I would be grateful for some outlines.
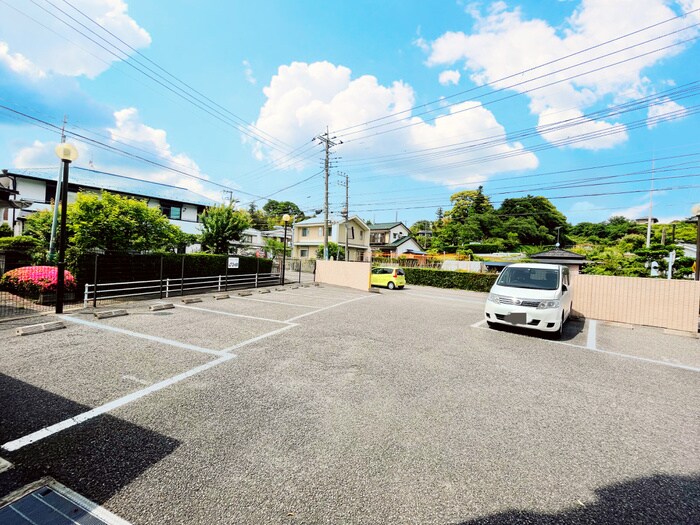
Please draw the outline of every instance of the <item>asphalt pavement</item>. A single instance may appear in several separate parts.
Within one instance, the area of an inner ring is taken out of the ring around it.
[[[206,294],[201,302],[158,313],[148,312],[148,302],[127,305],[130,316],[97,321],[90,311],[70,314],[64,330],[18,338],[10,328],[0,330],[0,456],[15,465],[0,474],[0,497],[47,475],[134,524],[249,523],[309,524],[328,523],[502,524],[511,523],[700,524],[700,340],[649,328],[617,326],[581,319],[568,324],[561,343],[526,331],[488,329],[483,322],[484,294],[419,287],[368,293],[326,286],[298,288],[218,301]],[[44,437],[35,433],[46,426],[51,430]]]

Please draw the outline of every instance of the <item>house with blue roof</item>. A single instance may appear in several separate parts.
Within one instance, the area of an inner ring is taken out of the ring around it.
[[[215,201],[185,188],[86,168],[72,167],[68,187],[68,203],[74,202],[78,192],[100,193],[102,190],[146,201],[149,206],[159,208],[168,219],[185,233],[194,234],[201,233],[201,225],[199,217],[206,207],[218,205]],[[0,185],[13,191],[11,199],[23,202],[24,206],[11,206],[0,208],[0,223],[5,223],[12,227],[15,235],[22,234],[25,219],[34,212],[50,208],[56,197],[57,180],[59,175],[57,167],[49,169],[39,169],[17,170],[13,174],[5,169],[0,176]]]
[[[395,222],[393,223],[378,223],[370,225],[370,247],[373,252],[380,252],[385,256],[392,257],[396,257],[407,254],[424,254],[423,248],[412,235],[411,230],[401,222]]]

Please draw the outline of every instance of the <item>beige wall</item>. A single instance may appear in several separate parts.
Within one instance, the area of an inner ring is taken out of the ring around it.
[[[700,307],[700,282],[695,281],[603,276],[579,274],[571,277],[574,285],[573,298],[573,311],[588,318],[659,327],[696,333],[698,329],[698,311]]]
[[[316,264],[316,282],[353,288],[366,291],[370,289],[370,271],[371,265],[368,263],[358,262],[328,261],[318,260]]]

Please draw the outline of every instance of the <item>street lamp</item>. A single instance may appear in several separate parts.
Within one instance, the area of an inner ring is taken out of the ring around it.
[[[65,274],[66,229],[69,164],[78,158],[78,151],[72,144],[66,143],[62,143],[56,146],[55,151],[56,155],[60,158],[63,164],[63,175],[60,200],[61,204],[60,230],[59,237],[59,248],[57,268],[58,270],[57,281],[56,304],[55,311],[58,315],[63,313],[63,308],[65,285]]]
[[[557,232],[557,237],[556,248],[559,248],[560,246],[560,230],[562,227],[563,226],[558,226],[554,228]]]
[[[287,230],[288,224],[291,219],[290,214],[284,214],[282,218],[284,222],[284,231],[283,254],[283,258],[281,274],[281,285],[285,285],[285,274],[286,260],[287,238]]]

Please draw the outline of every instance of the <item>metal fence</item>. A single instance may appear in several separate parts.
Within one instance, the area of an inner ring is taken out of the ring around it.
[[[278,272],[254,274],[220,275],[201,277],[179,278],[171,278],[141,281],[116,282],[112,283],[89,283],[85,285],[83,305],[87,307],[91,304],[97,307],[97,302],[112,301],[120,301],[136,298],[167,298],[208,291],[220,292],[238,289],[263,287],[279,285],[281,276]]]

